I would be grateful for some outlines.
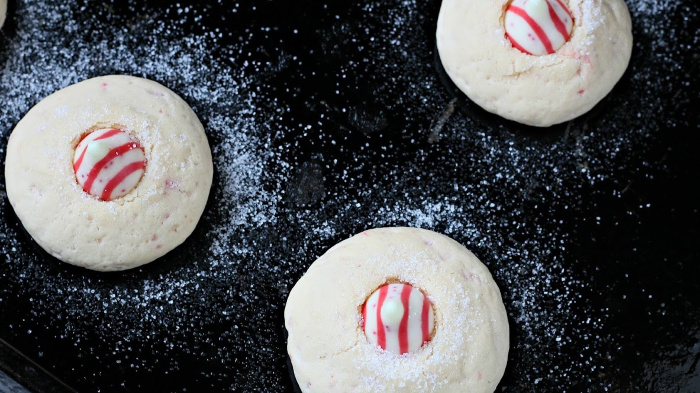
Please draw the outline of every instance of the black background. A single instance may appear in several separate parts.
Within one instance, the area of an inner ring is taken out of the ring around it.
[[[0,34],[0,128],[2,155],[12,128],[30,107],[55,90],[90,77],[115,73],[148,77],[172,89],[190,103],[206,128],[215,159],[215,179],[207,209],[194,233],[182,246],[152,264],[129,272],[101,274],[69,266],[46,255],[22,229],[4,193],[4,175],[0,179],[0,337],[79,391],[291,391],[293,384],[287,367],[282,314],[288,291],[313,260],[336,242],[370,227],[412,225],[444,232],[469,248],[489,267],[502,292],[511,325],[511,353],[499,391],[637,391],[700,392],[700,294],[697,133],[698,129],[698,11],[690,0],[629,0],[635,43],[629,68],[611,94],[585,116],[547,129],[529,128],[486,113],[459,93],[442,71],[433,38],[440,2],[395,1],[380,2],[258,1],[247,4],[183,1],[41,2],[28,4],[10,0],[8,18]],[[0,366],[11,371],[18,363],[0,357]]]

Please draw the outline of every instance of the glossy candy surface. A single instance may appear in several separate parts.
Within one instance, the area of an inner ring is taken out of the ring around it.
[[[506,9],[505,18],[505,28],[507,36],[513,46],[523,52],[532,55],[541,55],[554,53],[567,42],[571,34],[573,26],[573,16],[563,0],[513,0]]]
[[[368,299],[363,307],[363,328],[369,343],[396,354],[404,354],[418,350],[425,342],[429,341],[434,325],[434,315],[431,303],[419,289],[407,284],[387,284],[376,290]]]
[[[137,186],[144,172],[146,165],[146,158],[142,147],[127,133],[118,129],[101,129],[92,132],[83,138],[75,150],[73,165],[77,180],[85,192],[106,201],[118,198],[127,194]]]

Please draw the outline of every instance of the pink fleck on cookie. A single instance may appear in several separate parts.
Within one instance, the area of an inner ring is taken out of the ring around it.
[[[403,354],[416,351],[425,343],[429,341],[434,324],[434,315],[431,303],[421,291],[410,285],[398,283],[385,285],[376,290],[368,299],[363,307],[363,328],[368,341],[372,344],[377,345],[383,349],[398,354]]]
[[[569,40],[573,27],[573,18],[571,12],[562,0],[513,0],[506,9],[505,18],[505,25],[506,35],[514,47],[527,54],[534,55],[541,55],[554,53]]]
[[[77,180],[85,192],[105,201],[116,199],[125,195],[132,191],[139,182],[145,171],[146,161],[144,150],[128,133],[118,129],[99,129],[85,136],[76,147],[73,162],[73,166]]]

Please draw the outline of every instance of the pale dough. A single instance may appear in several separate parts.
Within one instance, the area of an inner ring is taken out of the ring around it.
[[[193,231],[205,207],[212,181],[213,169],[210,149],[202,125],[187,103],[170,90],[155,82],[130,76],[105,76],[87,80],[60,90],[41,101],[19,122],[10,137],[7,149],[5,173],[8,198],[25,228],[41,247],[60,260],[91,269],[105,271],[129,269],[152,261],[181,244]],[[147,162],[145,172],[139,184],[131,193],[112,201],[102,201],[84,192],[77,182],[73,168],[74,149],[83,136],[90,131],[107,127],[118,128],[129,133],[139,141],[145,152]]]
[[[383,228],[365,231],[334,246],[311,265],[307,272],[291,290],[284,313],[288,337],[288,351],[296,378],[303,392],[465,392],[478,393],[494,391],[505,370],[509,346],[508,321],[499,290],[487,268],[470,252],[454,240],[431,231],[413,228]],[[361,308],[366,299],[387,281],[398,281],[410,284],[426,293],[435,310],[435,327],[433,339],[415,352],[399,355],[384,351],[368,342],[361,328]]]
[[[524,124],[543,127],[567,121],[585,113],[609,93],[625,71],[631,55],[632,41],[630,16],[624,0],[568,0],[568,6],[574,17],[574,26],[570,40],[553,54],[539,56],[527,55],[514,48],[505,36],[504,15],[509,0],[443,0],[437,23],[437,44],[441,60],[447,73],[456,85],[473,101],[488,111]]]
[[[5,22],[7,7],[7,0],[0,0],[0,27],[1,29]]]

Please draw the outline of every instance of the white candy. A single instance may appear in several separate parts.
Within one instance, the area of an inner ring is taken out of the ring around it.
[[[560,0],[513,0],[506,10],[505,19],[505,26],[506,34],[513,46],[525,53],[533,55],[552,54],[567,42],[573,29],[573,18],[567,6]]]
[[[73,163],[77,181],[86,192],[103,200],[112,200],[125,195],[135,188],[144,173],[146,162],[144,151],[126,132],[116,129],[100,129],[89,134],[76,146]]]
[[[393,353],[402,354],[416,351],[426,342],[430,340],[430,336],[434,326],[434,318],[432,306],[429,301],[420,290],[406,284],[389,284],[381,287],[374,292],[366,302],[363,308],[364,332],[369,342]]]

